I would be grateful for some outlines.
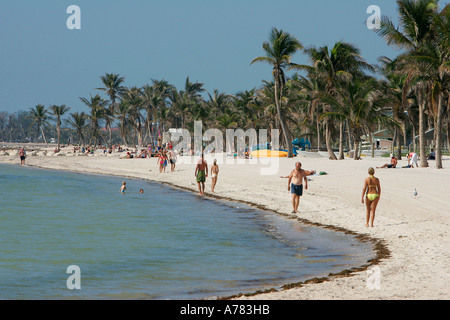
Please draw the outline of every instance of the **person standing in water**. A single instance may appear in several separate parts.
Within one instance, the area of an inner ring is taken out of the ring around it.
[[[120,191],[122,194],[125,193],[126,189],[126,183],[127,182],[123,181]]]
[[[378,178],[374,177],[375,170],[372,168],[368,169],[369,176],[364,181],[364,185],[362,195],[362,203],[366,205],[366,227],[373,227],[374,225],[375,214],[376,208],[380,199],[381,193],[381,189],[380,182]]]
[[[208,168],[206,160],[204,160],[204,156],[203,153],[202,153],[195,170],[195,174],[197,183],[199,190],[199,192],[202,196],[204,193],[206,177],[208,176]]]
[[[216,185],[217,181],[218,174],[219,172],[219,168],[217,164],[217,160],[215,159],[214,158],[214,162],[211,168],[211,178],[212,182],[211,189],[212,193],[214,193],[214,189]]]

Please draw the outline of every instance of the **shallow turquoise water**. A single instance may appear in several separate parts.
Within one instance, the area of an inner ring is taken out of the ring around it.
[[[119,189],[124,178],[69,173],[0,164],[0,299],[192,299],[217,297],[275,287],[286,283],[300,281],[363,264],[375,255],[369,245],[357,242],[353,237],[323,229],[299,225],[296,221],[235,203],[214,201],[194,194],[147,181],[127,179],[127,193],[120,194]],[[78,265],[81,271],[81,290],[67,289],[66,281],[70,275],[66,271],[69,265]],[[144,194],[137,193],[142,187]]]

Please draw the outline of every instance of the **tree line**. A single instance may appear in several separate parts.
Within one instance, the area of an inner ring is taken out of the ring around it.
[[[69,113],[70,108],[66,106],[48,106],[38,105],[26,112],[14,114],[0,113],[0,140],[46,139],[50,132],[56,132],[59,147],[61,134],[73,135],[79,144],[104,144],[147,145],[169,128],[193,129],[194,121],[201,120],[205,128],[231,129],[235,128],[280,129],[280,145],[288,151],[289,158],[293,156],[292,139],[303,137],[308,138],[316,150],[325,150],[332,160],[343,159],[345,150],[353,150],[354,159],[360,158],[362,137],[367,136],[373,149],[372,133],[381,129],[389,129],[392,133],[397,157],[401,159],[403,148],[419,153],[422,167],[427,167],[425,131],[434,129],[433,147],[436,151],[436,167],[442,169],[442,149],[450,147],[449,50],[449,6],[439,9],[439,0],[397,0],[399,25],[395,26],[390,17],[383,17],[376,33],[390,45],[404,50],[396,57],[380,57],[376,65],[369,64],[362,56],[356,45],[343,41],[336,42],[332,47],[305,47],[296,37],[274,27],[262,47],[264,55],[255,57],[250,63],[268,63],[272,68],[272,78],[263,81],[261,87],[229,95],[218,90],[207,92],[203,83],[191,82],[188,76],[181,91],[165,80],[154,80],[140,87],[126,87],[124,77],[114,73],[108,73],[100,77],[101,85],[92,96],[79,98],[88,111]],[[310,64],[303,65],[292,62],[292,57],[299,52],[309,57]],[[289,71],[294,71],[292,76],[285,75]]]

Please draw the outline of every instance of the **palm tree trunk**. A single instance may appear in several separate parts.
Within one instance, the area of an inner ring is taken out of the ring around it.
[[[397,133],[396,129],[394,129],[394,133],[391,146],[391,154],[394,155],[395,149],[395,144],[397,140]]]
[[[368,130],[369,134],[369,140],[371,147],[371,157],[374,158],[374,154],[375,150],[373,142],[373,137],[371,131],[372,130]]]
[[[60,126],[59,122],[60,122],[58,118],[57,123],[57,139],[58,151],[60,148]]]
[[[402,121],[402,128],[403,142],[403,146],[408,147],[407,140],[406,129],[406,125],[405,121]]]
[[[396,136],[397,152],[397,159],[400,160],[401,160],[402,153],[401,136],[398,128],[396,128]]]
[[[352,148],[352,139],[350,129],[349,123],[347,118],[346,122],[346,125],[348,137],[348,150],[350,151]]]
[[[424,117],[425,99],[424,99],[422,90],[421,87],[418,91],[419,113],[419,145],[420,159],[420,163],[421,167],[428,167],[428,164],[426,156],[425,134],[424,125]]]
[[[317,134],[317,150],[319,153],[321,144],[320,133],[320,128],[319,113],[319,109],[317,108],[316,122]]]
[[[416,140],[416,128],[414,123],[411,123],[412,127],[412,131],[413,137],[412,142],[413,140],[413,151],[415,154],[417,149]]]
[[[436,167],[438,169],[442,169],[442,143],[441,139],[442,119],[442,113],[443,97],[443,93],[441,92],[438,97],[438,105],[436,125],[435,129],[436,137],[436,153],[435,151]]]
[[[126,132],[124,119],[122,119],[121,122],[121,134],[123,142],[123,143],[126,147],[128,144],[126,138]]]
[[[355,139],[354,144],[354,160],[359,160],[360,156],[359,158],[359,144]]]
[[[280,80],[276,77],[275,82],[275,100],[277,111],[277,113],[282,131],[285,142],[287,146],[288,154],[288,158],[292,158],[293,157],[292,144],[290,143],[289,142],[287,130],[281,114],[281,91],[280,94],[278,93],[279,89],[279,84]],[[282,90],[280,87],[280,91]]]
[[[41,133],[45,144],[48,145],[48,144],[45,137],[44,131],[42,126],[40,126]]]
[[[343,129],[344,123],[341,121],[339,125],[339,140],[340,138],[339,145],[339,160],[343,160],[344,159],[343,144],[343,133],[344,127]]]
[[[332,149],[331,140],[331,135],[330,122],[327,118],[325,125],[326,134],[325,132],[326,138],[326,142],[327,150],[329,157],[330,160],[337,160],[336,156],[334,153]]]
[[[447,92],[447,150],[449,153],[450,149],[450,93],[448,90]]]

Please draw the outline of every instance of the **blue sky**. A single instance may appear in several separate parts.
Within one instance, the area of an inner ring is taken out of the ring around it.
[[[262,43],[267,40],[272,27],[285,30],[298,38],[304,46],[331,46],[341,40],[356,44],[368,62],[376,63],[379,56],[395,57],[399,51],[386,45],[384,40],[366,27],[366,21],[369,16],[366,12],[368,5],[379,5],[382,14],[397,20],[396,2],[392,0],[318,0],[314,1],[300,0],[229,0],[225,1],[207,0],[133,0],[127,1],[109,0],[59,1],[51,0],[28,1],[22,0],[2,0],[0,6],[0,111],[15,112],[19,110],[28,110],[38,104],[48,106],[53,104],[70,106],[72,111],[87,111],[79,99],[102,92],[94,89],[102,86],[99,76],[109,73],[117,73],[125,77],[125,86],[141,86],[155,79],[165,79],[181,90],[188,75],[192,82],[203,82],[206,90],[212,93],[214,89],[231,94],[261,86],[263,80],[271,80],[271,67],[265,64],[249,64],[255,57],[263,55]],[[66,11],[70,5],[78,5],[81,10],[81,30],[69,30],[65,23],[70,16]],[[308,63],[307,58],[299,52],[292,60],[297,63]]]

